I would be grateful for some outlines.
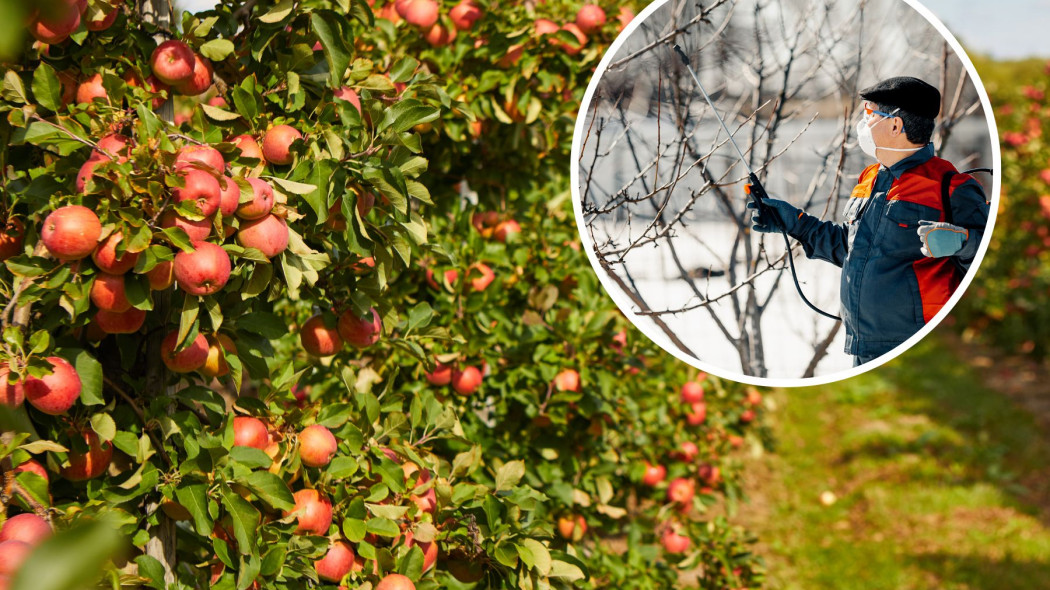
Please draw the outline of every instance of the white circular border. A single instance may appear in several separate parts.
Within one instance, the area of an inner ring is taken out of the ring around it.
[[[995,225],[1000,197],[1002,169],[1000,147],[994,113],[986,90],[972,62],[955,37],[937,17],[917,0],[898,0],[907,4],[927,20],[950,45],[969,75],[983,107],[991,137],[993,179],[988,224],[976,256],[962,282],[938,314],[914,335],[881,357],[857,367],[812,378],[786,379],[760,378],[739,373],[728,373],[724,367],[714,366],[686,354],[672,346],[665,345],[666,337],[654,329],[644,328],[633,321],[634,325],[655,343],[676,358],[696,368],[720,377],[752,385],[770,387],[800,387],[826,384],[850,378],[876,368],[905,352],[934,330],[952,310],[967,290],[980,266],[987,251]],[[596,88],[613,57],[634,31],[654,12],[671,0],[656,0],[638,14],[612,43],[597,66],[584,95],[576,122],[571,150],[570,187],[578,229],[582,241],[587,242],[579,183],[579,160],[586,116]],[[633,304],[630,299],[602,270],[592,243],[584,243],[587,257],[605,290],[628,319],[631,321]]]

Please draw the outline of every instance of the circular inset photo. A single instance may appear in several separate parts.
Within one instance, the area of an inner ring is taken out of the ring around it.
[[[933,329],[964,293],[987,248],[998,202],[1000,161],[995,124],[988,98],[969,58],[943,24],[919,3],[896,0],[802,0],[795,2],[727,0],[706,3],[672,0],[649,5],[610,47],[591,80],[576,124],[572,156],[572,188],[578,224],[593,267],[618,306],[640,329],[669,352],[705,371],[756,385],[792,386],[825,383],[855,375],[897,356]]]

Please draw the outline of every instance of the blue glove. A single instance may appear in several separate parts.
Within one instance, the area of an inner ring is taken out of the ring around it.
[[[967,241],[969,236],[968,230],[958,226],[942,222],[937,222],[921,220],[917,232],[923,244],[920,250],[924,256],[935,258],[954,256],[959,252]]]
[[[785,201],[769,198],[762,200],[762,208],[752,215],[752,230],[757,232],[768,233],[778,232],[782,229],[790,234],[795,228],[803,212]],[[758,208],[754,200],[749,200],[746,207],[753,210]]]

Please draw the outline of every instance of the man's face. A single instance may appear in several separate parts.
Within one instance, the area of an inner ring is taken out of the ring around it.
[[[869,101],[865,101],[862,106],[863,113],[867,119],[867,123],[872,132],[875,143],[879,146],[887,146],[893,141],[897,127],[894,120],[898,118],[892,114],[878,109],[878,106]]]

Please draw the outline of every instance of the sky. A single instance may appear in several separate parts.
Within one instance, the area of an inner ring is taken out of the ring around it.
[[[1037,57],[1050,58],[1050,0],[919,0],[951,30],[967,49],[999,59],[1019,59],[1027,57]],[[190,10],[205,10],[215,5],[215,0],[181,0],[180,4]]]

